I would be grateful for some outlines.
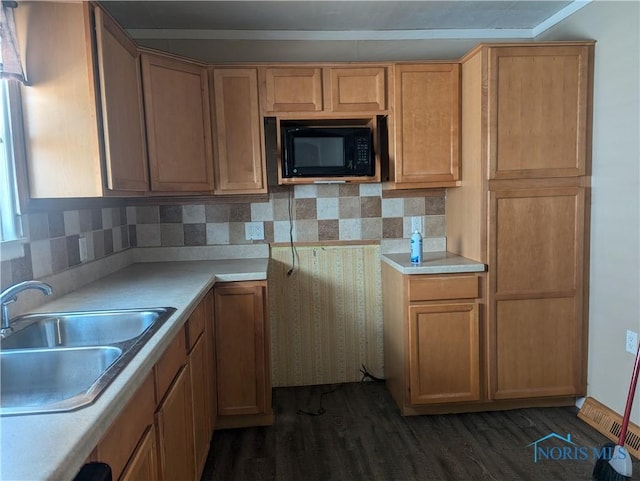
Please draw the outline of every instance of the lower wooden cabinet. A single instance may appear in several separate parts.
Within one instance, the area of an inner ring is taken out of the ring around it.
[[[195,462],[193,431],[193,417],[190,372],[188,366],[183,366],[156,412],[156,422],[158,433],[158,446],[162,478],[166,480],[190,480],[195,479]]]
[[[209,326],[212,322],[211,318],[206,317],[212,313],[209,305],[213,299],[210,292],[196,309],[187,322],[189,337],[188,345],[189,353],[188,357],[191,383],[191,400],[193,411],[193,447],[195,459],[196,478],[200,477],[209,453],[209,445],[213,432],[211,418],[214,414],[211,410],[211,389],[213,356],[209,339]]]
[[[226,283],[215,286],[214,291],[216,351],[217,395],[217,427],[222,428],[273,424],[273,415],[271,401],[271,390],[269,352],[269,329],[267,311],[267,281]]]
[[[203,331],[191,349],[189,356],[189,362],[193,417],[194,450],[196,471],[199,475],[202,471],[208,455],[211,437],[212,433],[211,422],[210,377],[209,367],[211,363],[209,362],[208,357],[210,353],[209,348],[209,344],[206,335]]]
[[[155,407],[154,392],[154,377],[150,374],[139,388],[113,423],[96,447],[93,457],[95,461],[104,462],[111,467],[113,480],[117,480],[121,478],[122,473],[132,468],[126,466],[131,464],[133,459],[140,451],[139,447],[147,433],[154,428],[154,411]]]
[[[480,276],[474,273],[445,275],[405,275],[383,262],[382,268],[383,294],[385,379],[387,386],[403,415],[428,413],[429,406],[444,406],[463,402],[468,403],[480,401],[482,396],[480,289]]]
[[[171,481],[188,481],[200,479],[209,453],[214,426],[221,428],[268,425],[273,423],[270,376],[267,295],[267,281],[222,283],[206,295],[168,346],[147,377],[95,448],[90,460],[110,464],[114,480]],[[216,306],[214,310],[214,291]]]
[[[157,481],[159,478],[158,473],[157,452],[156,435],[155,426],[153,425],[148,427],[140,442],[132,456],[130,461],[120,479],[122,481]]]
[[[563,396],[577,397],[586,393],[586,344],[585,267],[588,263],[585,250],[586,201],[587,193],[584,187],[548,187],[534,188],[503,189],[490,192],[491,219],[489,241],[490,264],[496,266],[489,280],[489,332],[491,347],[489,351],[490,398],[498,400],[544,398]]]
[[[175,336],[143,383],[94,450],[91,460],[104,462],[111,465],[113,480],[164,481],[200,479],[209,450],[213,429],[212,418],[215,419],[212,383],[214,363],[211,339],[213,326],[212,309],[213,292],[211,290],[196,308],[184,326]]]
[[[472,303],[455,304],[409,305],[409,399],[411,404],[443,403],[447,402],[476,401],[480,400],[480,352],[478,306]]]

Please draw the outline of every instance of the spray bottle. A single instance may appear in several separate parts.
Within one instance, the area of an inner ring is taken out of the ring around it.
[[[423,252],[422,237],[419,231],[415,230],[410,239],[410,259],[412,264],[422,264]]]

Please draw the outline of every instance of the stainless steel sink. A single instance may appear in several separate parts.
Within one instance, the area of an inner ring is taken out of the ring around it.
[[[73,409],[91,403],[96,396],[102,383],[98,382],[114,363],[124,353],[118,347],[97,347],[19,350],[0,352],[0,396],[3,414],[15,414],[33,411],[46,412]]]
[[[15,332],[4,339],[1,343],[1,349],[16,349],[63,346],[67,347],[80,346],[109,345],[121,343],[138,337],[162,318],[171,315],[168,308],[156,308],[152,309],[138,309],[37,314],[26,315],[18,318],[13,322]]]
[[[0,415],[47,413],[74,410],[92,403],[124,368],[167,319],[176,311],[173,307],[160,308],[32,314],[17,318],[12,324],[15,331],[0,342]]]

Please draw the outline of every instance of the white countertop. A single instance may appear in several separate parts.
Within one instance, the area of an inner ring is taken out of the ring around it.
[[[251,280],[266,280],[267,274],[268,258],[203,261],[154,262],[134,264],[33,310],[39,312],[148,307],[173,307],[177,310],[142,348],[122,372],[90,406],[71,412],[0,417],[1,450],[0,479],[13,481],[26,480],[72,480],[107,429],[140,385],[198,303],[215,282]]]
[[[437,252],[425,252],[423,255],[423,260],[421,264],[417,265],[410,262],[410,257],[409,253],[401,253],[381,254],[381,260],[394,268],[404,274],[443,274],[473,272],[482,272],[486,270],[486,266],[482,263],[451,253],[443,251]]]

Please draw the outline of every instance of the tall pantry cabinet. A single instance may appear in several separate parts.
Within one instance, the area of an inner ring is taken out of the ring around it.
[[[589,204],[593,60],[594,42],[481,45],[462,60],[462,186],[447,192],[447,232],[448,250],[488,264],[483,331],[486,357],[483,361],[488,400],[569,399],[585,394],[586,387],[589,224]]]

